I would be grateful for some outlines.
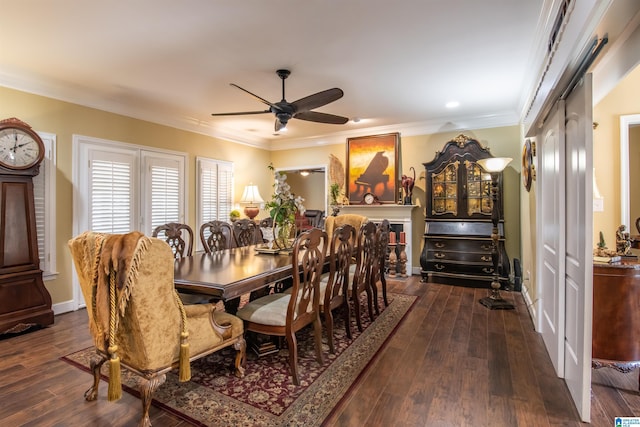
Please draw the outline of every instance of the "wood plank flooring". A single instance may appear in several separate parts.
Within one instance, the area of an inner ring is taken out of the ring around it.
[[[588,425],[581,423],[564,382],[556,377],[540,336],[534,329],[521,295],[507,292],[503,295],[515,303],[517,309],[508,311],[490,311],[477,302],[487,294],[487,290],[423,283],[415,276],[405,280],[388,281],[390,291],[420,296],[412,310],[369,369],[354,386],[351,392],[326,422],[327,426],[571,426]],[[132,426],[138,423],[141,408],[140,401],[127,393],[117,402],[107,402],[104,383],[97,402],[85,402],[83,394],[91,382],[91,376],[58,359],[62,356],[91,345],[85,310],[56,316],[54,326],[0,340],[0,426]],[[614,416],[640,416],[640,397],[637,371],[627,374],[605,368],[592,371],[592,426],[613,426]],[[152,405],[151,419],[154,426],[185,426],[190,425]]]

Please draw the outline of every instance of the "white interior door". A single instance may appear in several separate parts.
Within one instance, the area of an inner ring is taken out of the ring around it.
[[[564,376],[564,296],[564,236],[565,232],[564,155],[565,138],[564,133],[564,101],[558,101],[544,123],[541,134],[537,137],[539,158],[537,186],[536,193],[540,196],[537,205],[538,231],[541,241],[537,246],[538,272],[539,272],[537,285],[539,298],[538,313],[538,330],[541,334],[556,372],[560,378]]]
[[[579,84],[571,92],[566,101],[565,126],[566,225],[565,244],[565,290],[564,377],[570,392],[583,421],[589,422],[590,417],[591,350],[592,320],[592,269],[591,240],[593,225],[592,175],[593,171],[592,104],[591,74],[587,74]]]

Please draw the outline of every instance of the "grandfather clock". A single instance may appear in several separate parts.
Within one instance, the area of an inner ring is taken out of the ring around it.
[[[29,125],[15,118],[0,120],[0,334],[21,332],[35,326],[45,326],[53,323],[53,312],[51,308],[51,298],[44,285],[39,264],[34,202],[33,179],[39,172],[39,167],[44,155],[44,145],[40,137],[33,131]]]

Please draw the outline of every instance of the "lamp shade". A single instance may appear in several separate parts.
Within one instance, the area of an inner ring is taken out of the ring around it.
[[[505,168],[513,159],[504,157],[505,158],[497,157],[487,158],[476,161],[485,171],[490,173],[503,171]]]
[[[257,185],[250,184],[250,185],[245,186],[242,196],[239,202],[246,204],[252,204],[263,203],[264,201],[260,195]]]

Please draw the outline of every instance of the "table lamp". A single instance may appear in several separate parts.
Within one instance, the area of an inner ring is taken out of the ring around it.
[[[487,158],[476,161],[482,168],[491,175],[492,218],[492,251],[491,255],[493,263],[493,279],[491,285],[491,291],[489,296],[481,299],[479,302],[490,309],[514,309],[514,305],[503,299],[500,294],[500,288],[499,261],[500,255],[498,250],[499,238],[500,236],[498,226],[500,219],[500,211],[498,203],[498,179],[501,173],[512,160],[512,158]]]
[[[258,187],[251,183],[245,187],[242,196],[239,203],[248,205],[244,208],[244,212],[246,216],[253,220],[258,214],[260,209],[259,204],[265,202],[262,198],[259,193]]]

